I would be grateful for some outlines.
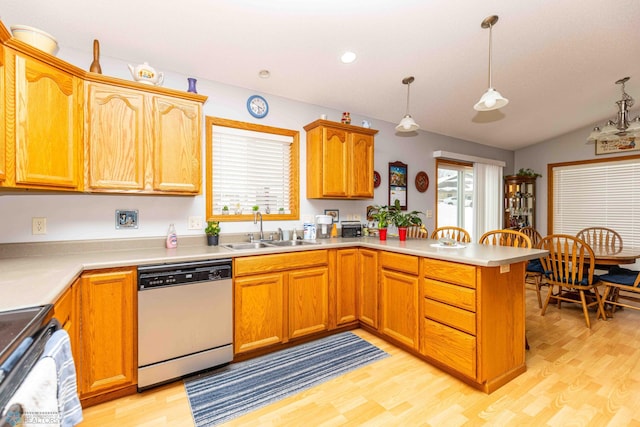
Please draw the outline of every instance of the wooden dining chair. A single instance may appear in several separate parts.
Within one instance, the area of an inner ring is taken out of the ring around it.
[[[552,297],[560,310],[562,302],[581,303],[587,327],[592,328],[589,316],[588,309],[595,306],[597,310],[596,318],[601,317],[606,320],[603,304],[598,288],[602,283],[598,277],[594,275],[594,253],[590,246],[580,238],[563,234],[553,234],[542,238],[539,245],[540,249],[548,250],[548,254],[541,259],[547,283],[549,287],[548,293],[542,308],[541,314],[543,317]],[[554,294],[554,289],[557,285],[558,289]]]
[[[534,286],[532,289],[536,291],[539,308],[542,308],[542,297],[541,288],[546,284],[544,280],[544,271],[540,259],[533,259],[527,263],[525,279],[525,284]],[[534,248],[538,248],[539,243],[542,238],[541,234],[534,228],[529,226],[519,229],[519,231],[525,234],[529,237]]]
[[[415,226],[411,226],[407,227],[407,238],[418,239],[427,239],[429,236],[428,231],[425,227],[424,225],[413,225]]]
[[[505,246],[528,248],[532,248],[532,244],[530,238],[525,234],[516,230],[506,229],[497,229],[499,230],[494,230],[484,233],[479,240],[480,244],[488,245]]]
[[[432,233],[430,237],[432,239],[439,239],[445,237],[450,238],[459,242],[464,243],[471,243],[471,237],[469,233],[464,229],[459,227],[453,226],[443,226],[435,229]]]
[[[632,270],[616,266],[612,266],[608,273],[600,276],[600,280],[605,287],[602,299],[606,309],[610,305],[609,316],[613,317],[617,307],[624,307],[636,310],[640,310],[640,271]],[[630,304],[632,301],[635,305]]]
[[[515,230],[505,229],[497,229],[499,230],[494,230],[484,233],[479,240],[480,244],[488,245],[517,247],[526,248],[532,248],[532,243],[528,236],[521,232]],[[525,348],[529,351],[529,344],[525,334]]]
[[[613,252],[621,250],[623,246],[622,236],[619,233],[612,229],[604,227],[590,227],[580,230],[576,235],[576,237],[586,242],[592,248],[597,246],[605,248]],[[604,270],[608,271],[611,267],[610,265],[604,265],[596,264],[595,268],[599,270]]]

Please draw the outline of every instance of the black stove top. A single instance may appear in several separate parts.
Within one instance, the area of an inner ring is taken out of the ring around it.
[[[53,305],[39,306],[0,312],[0,367],[20,345],[25,339],[32,336],[43,327],[44,322]]]

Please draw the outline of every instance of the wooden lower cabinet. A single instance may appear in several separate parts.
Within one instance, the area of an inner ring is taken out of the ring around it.
[[[288,337],[291,339],[322,331],[327,330],[329,325],[328,320],[328,267],[324,266],[290,272],[286,273],[288,292]]]
[[[256,350],[329,329],[329,258],[327,250],[310,251],[234,258],[234,353],[238,354]]]
[[[137,386],[137,318],[136,314],[137,304],[136,268],[115,268],[103,270],[87,271],[80,276],[79,361],[78,365],[79,390],[81,402],[85,407],[88,401],[97,403],[100,399],[107,400],[105,396],[123,392],[127,394]]]
[[[234,353],[241,353],[284,342],[286,337],[285,332],[284,280],[283,273],[272,273],[236,278],[234,285],[235,320],[234,325]]]
[[[63,294],[55,303],[53,309],[53,316],[60,322],[61,328],[65,330],[69,335],[72,353],[76,367],[76,371],[78,371],[79,356],[78,327],[79,304],[78,291],[80,287],[80,280],[76,280]]]
[[[357,304],[358,308],[357,313],[358,320],[362,323],[376,329],[378,328],[378,314],[379,310],[378,303],[378,251],[374,250],[360,248],[358,251],[358,277],[356,281],[358,287],[357,292]]]
[[[488,393],[505,384],[526,370],[524,350],[524,262],[511,264],[506,272],[500,272],[500,267],[479,267],[438,260],[423,258],[421,262],[420,353],[443,368]]]
[[[385,252],[380,252],[380,322],[379,331],[384,334],[404,344],[410,348],[417,350],[419,346],[418,325],[419,284],[418,273],[418,257]]]
[[[336,262],[335,266],[336,272],[335,294],[335,301],[336,325],[339,326],[357,321],[357,294],[359,279],[359,251],[356,247],[352,249],[341,249],[336,251]]]

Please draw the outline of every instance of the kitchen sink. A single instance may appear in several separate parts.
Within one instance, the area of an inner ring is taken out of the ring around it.
[[[281,247],[297,246],[308,245],[315,245],[319,243],[317,242],[301,240],[282,240],[280,241],[273,241],[269,244]]]
[[[231,243],[222,245],[223,247],[234,250],[243,250],[258,249],[272,247],[273,245],[262,242],[243,242],[239,243]]]

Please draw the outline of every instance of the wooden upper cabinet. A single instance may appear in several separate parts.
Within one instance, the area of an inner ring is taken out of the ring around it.
[[[6,106],[4,101],[5,99],[5,58],[4,53],[5,49],[0,44],[0,118],[0,122],[2,125],[2,131],[0,131],[0,186],[6,179],[6,147],[5,143],[6,139]]]
[[[192,193],[196,194],[200,192],[201,180],[201,104],[196,102],[159,96],[153,96],[153,151],[154,155],[153,172],[153,189],[159,191]]]
[[[374,193],[374,168],[373,164],[374,154],[374,137],[370,135],[353,132],[350,139],[351,165],[350,195],[354,197],[372,198]]]
[[[318,120],[303,127],[307,132],[307,198],[344,199],[360,199],[373,198],[374,135],[379,131],[323,120]]]
[[[7,96],[8,111],[12,113],[7,119],[12,122],[8,129],[8,150],[12,155],[12,165],[15,171],[13,184],[17,187],[53,188],[67,190],[81,190],[82,116],[82,80],[51,65],[18,53],[10,54],[6,67],[11,64],[12,71],[8,73]]]
[[[86,157],[85,178],[87,190],[98,192],[117,192],[199,194],[201,186],[201,102],[150,93],[117,85],[98,82],[86,82],[87,97],[86,102],[85,148]]]
[[[85,158],[85,180],[87,190],[111,190],[116,189],[141,191],[144,187],[145,154],[144,137],[144,95],[140,92],[91,82],[86,84],[86,91]]]

